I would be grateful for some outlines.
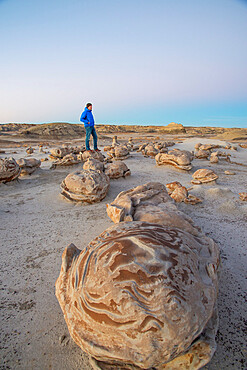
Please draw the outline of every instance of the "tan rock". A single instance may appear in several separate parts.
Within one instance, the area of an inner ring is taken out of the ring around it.
[[[184,203],[194,205],[202,202],[202,199],[199,198],[193,195],[189,194],[187,198],[184,199]]]
[[[87,170],[80,170],[82,171],[77,171],[68,175],[62,183],[60,188],[62,189],[61,194],[65,197],[70,200],[77,201],[81,201],[89,203],[92,203],[100,201],[105,197],[108,191],[110,181],[108,176],[101,171]]]
[[[11,157],[9,158],[4,158],[6,159],[0,158],[0,183],[3,182],[3,183],[11,181],[16,179],[20,174],[21,170],[18,164],[15,160],[15,159]]]
[[[166,184],[166,187],[169,195],[176,189],[179,187],[182,187],[182,184],[180,183],[181,182],[176,181]]]
[[[247,143],[243,143],[239,144],[240,147],[243,148],[247,148]]]
[[[247,192],[243,192],[239,193],[239,199],[243,201],[247,201]]]
[[[184,201],[186,200],[184,199],[186,199],[188,195],[188,191],[187,191],[186,187],[182,186],[181,187],[177,187],[171,194],[171,198],[175,200],[175,202],[180,203]]]
[[[27,155],[28,154],[32,154],[34,151],[35,150],[31,147],[28,147],[26,150]]]
[[[220,148],[220,145],[216,144],[202,144],[199,149],[202,150],[212,150],[218,148]]]
[[[102,162],[104,162],[105,157],[104,156],[101,152],[91,151],[84,151],[84,152],[79,154],[78,157],[79,158],[83,161],[87,161],[89,157],[90,158],[93,158],[98,160]]]
[[[149,144],[142,150],[142,154],[148,156],[155,157],[159,152],[160,151],[153,146],[155,145]]]
[[[67,247],[63,253],[61,271],[56,283],[56,295],[61,307],[70,333],[75,342],[85,351],[97,360],[112,364],[113,368],[120,369],[133,365],[145,369],[154,368],[158,370],[166,369],[198,369],[209,362],[215,350],[215,335],[217,328],[216,300],[218,287],[217,274],[219,263],[219,251],[213,240],[202,234],[196,238],[181,228],[144,222],[126,222],[110,227],[80,251],[72,244]],[[108,364],[100,364],[101,369]]]
[[[94,158],[88,158],[86,162],[83,165],[83,169],[86,170],[91,170],[104,171],[104,164],[103,162],[98,160]]]
[[[207,183],[213,181],[214,181],[219,178],[218,177],[212,170],[206,169],[199,169],[192,175],[193,179],[191,182],[191,183],[196,184]]]
[[[200,159],[207,159],[210,155],[211,152],[208,150],[202,150],[201,148],[197,151],[195,151],[195,158]]]
[[[195,144],[194,148],[196,149],[194,150],[199,150],[199,149],[202,144],[201,143],[197,143],[198,144]]]
[[[151,183],[144,184],[120,193],[111,204],[107,204],[107,213],[114,223],[118,223],[124,221],[140,221],[154,223],[181,228],[194,235],[198,235],[197,228],[191,224],[193,224],[191,219],[183,214],[179,211],[171,198],[168,194],[164,185],[158,182],[149,182]]]
[[[235,172],[229,170],[225,170],[224,173],[227,175],[235,175]]]
[[[210,156],[210,162],[213,163],[218,163],[219,161],[218,152],[212,152]]]
[[[53,148],[50,150],[51,156],[51,157],[56,159],[58,158],[62,158],[66,155],[70,154],[71,153],[71,149],[67,147],[61,147],[59,148]]]
[[[62,166],[69,166],[78,164],[80,161],[76,155],[74,154],[70,153],[61,158],[56,159],[52,164],[51,169]]]
[[[108,175],[110,179],[117,179],[121,177],[125,177],[130,175],[131,173],[131,172],[125,163],[121,161],[113,161],[113,162],[108,164],[105,171],[106,175]]]
[[[115,159],[116,160],[123,160],[128,158],[129,156],[129,152],[128,148],[124,145],[118,145],[111,149],[111,151],[106,154],[110,155],[108,156]]]
[[[16,161],[20,167],[21,171],[20,176],[27,175],[31,175],[35,170],[41,166],[41,161],[34,158],[21,158]]]
[[[185,170],[190,170],[192,167],[191,162],[193,158],[193,155],[188,151],[181,150],[177,149],[173,149],[172,151],[168,151],[168,153],[160,153],[155,156],[155,158],[157,165],[169,164],[174,166],[177,168]]]

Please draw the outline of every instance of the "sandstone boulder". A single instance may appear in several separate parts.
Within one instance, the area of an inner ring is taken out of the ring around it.
[[[108,164],[105,171],[106,175],[108,175],[110,179],[117,179],[117,178],[129,176],[131,173],[131,172],[125,163],[121,161],[113,161],[113,162]]]
[[[56,159],[52,164],[51,169],[53,169],[57,167],[69,166],[78,164],[80,161],[76,155],[71,153],[70,153],[61,158]]]
[[[195,151],[195,155],[194,153],[195,158],[200,159],[207,159],[210,155],[211,152],[208,150],[204,150],[200,149],[197,151]]]
[[[101,171],[87,170],[80,170],[82,171],[77,171],[68,175],[62,183],[61,186],[61,194],[68,199],[74,201],[84,201],[82,202],[92,203],[100,201],[105,197],[108,191],[110,181],[108,176]]]
[[[92,158],[88,158],[86,162],[84,162],[83,167],[84,170],[91,170],[104,171],[104,163],[101,161],[97,159],[90,157]]]
[[[193,157],[192,153],[188,151],[176,149],[174,149],[165,153],[160,153],[155,156],[155,158],[157,165],[162,165],[169,164],[174,166],[177,168],[184,170],[191,170],[192,167],[191,162],[193,158]]]
[[[35,170],[41,166],[41,161],[34,158],[21,158],[16,161],[20,167],[21,171],[20,175],[31,175]]]
[[[156,147],[152,144],[149,144],[145,146],[143,150],[142,148],[142,154],[146,156],[149,156],[154,157],[159,153],[159,149],[155,148]]]
[[[116,160],[123,160],[128,158],[129,156],[129,152],[128,148],[124,145],[118,145],[111,149],[107,154],[108,154],[110,158],[112,158]]]
[[[11,158],[0,158],[0,183],[3,182],[3,183],[11,181],[15,179],[19,176],[21,171],[20,167],[13,157],[9,157]]]
[[[191,182],[191,183],[196,184],[207,183],[213,181],[214,181],[219,178],[218,177],[212,170],[206,169],[199,169],[192,175],[193,179]]]
[[[63,252],[61,272],[56,282],[56,296],[59,302],[72,338],[82,349],[95,358],[101,369],[126,369],[132,366],[147,369],[198,369],[209,362],[215,350],[215,336],[217,329],[217,321],[216,302],[218,285],[217,280],[217,273],[219,262],[219,251],[213,240],[200,233],[200,237],[195,237],[184,230],[182,221],[181,227],[143,222],[126,222],[112,226],[106,230],[81,251],[71,244]]]
[[[67,147],[62,147],[58,148],[53,148],[50,150],[51,156],[51,158],[57,159],[58,158],[62,158],[67,155],[71,153],[71,149]]]
[[[102,162],[104,162],[105,157],[104,156],[101,152],[91,151],[85,151],[77,156],[79,157],[77,158],[80,158],[80,160],[84,161],[84,162],[88,160],[89,158],[93,158]]]

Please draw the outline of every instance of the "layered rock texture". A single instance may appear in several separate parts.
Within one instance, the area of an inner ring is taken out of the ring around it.
[[[21,158],[16,161],[20,167],[21,171],[20,175],[31,175],[35,170],[41,166],[41,161],[37,159],[33,158]]]
[[[157,165],[164,165],[169,164],[174,166],[177,168],[184,170],[190,170],[192,167],[191,162],[193,158],[193,157],[192,153],[188,151],[176,149],[174,149],[165,153],[160,153],[155,156],[155,158]]]
[[[61,184],[61,194],[68,199],[74,201],[80,201],[90,203],[101,201],[106,195],[108,191],[110,182],[109,178],[105,173],[101,171],[89,170],[83,170],[70,173]]]
[[[20,167],[13,157],[9,157],[11,158],[0,158],[0,183],[3,182],[3,183],[11,181],[15,179],[19,176],[21,171]]]
[[[191,182],[191,183],[195,184],[199,184],[211,182],[216,180],[218,177],[212,170],[206,169],[199,169],[192,175],[193,179]]]
[[[217,273],[219,262],[219,251],[214,241],[203,234],[200,229],[194,226],[192,221],[177,209],[161,183],[149,183],[126,192],[121,206],[125,214],[138,221],[118,223],[106,230],[81,251],[72,244],[63,252],[61,272],[56,284],[56,293],[72,338],[82,349],[95,358],[98,368],[110,369],[105,363],[112,364],[112,369],[125,369],[129,366],[146,369],[198,369],[206,364],[211,358],[215,350],[215,335],[217,328],[217,317],[216,302],[218,285],[217,280]],[[148,220],[143,218],[148,214]]]

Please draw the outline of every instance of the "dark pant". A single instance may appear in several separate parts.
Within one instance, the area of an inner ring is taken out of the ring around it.
[[[98,149],[97,148],[97,136],[95,128],[92,126],[87,126],[89,127],[85,127],[86,131],[86,137],[85,141],[86,145],[86,150],[90,150],[89,142],[91,134],[92,134],[94,143],[94,150]]]

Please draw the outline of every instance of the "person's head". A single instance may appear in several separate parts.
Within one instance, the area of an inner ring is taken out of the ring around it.
[[[87,109],[92,110],[92,103],[87,103],[86,106]]]

